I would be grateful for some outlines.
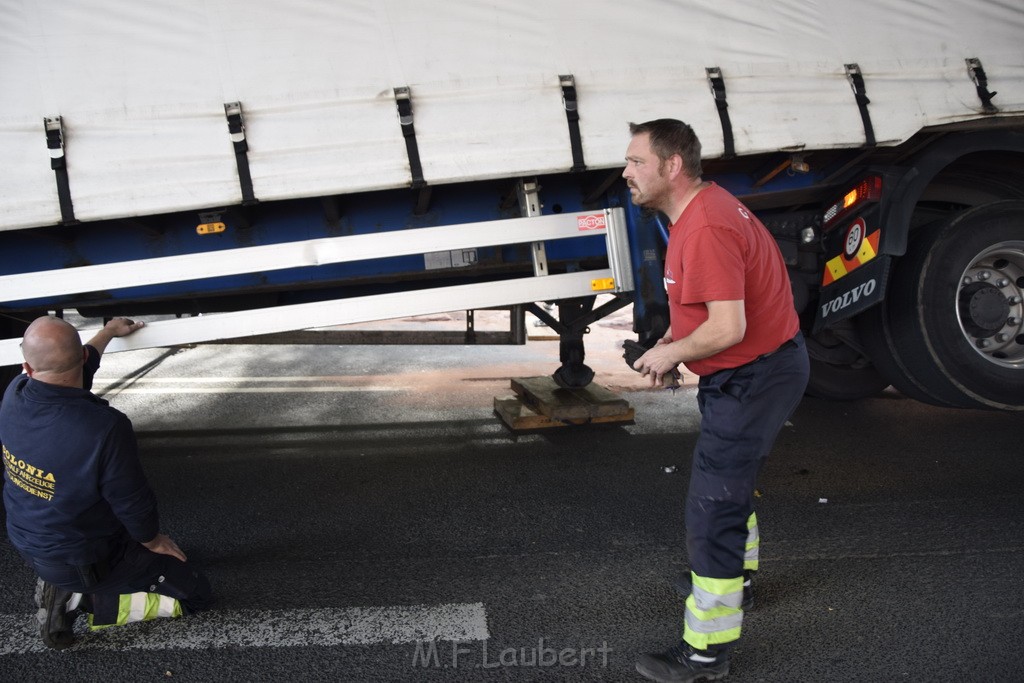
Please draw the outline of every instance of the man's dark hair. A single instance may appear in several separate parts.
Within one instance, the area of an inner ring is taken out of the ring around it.
[[[688,124],[676,119],[659,119],[637,124],[629,123],[630,135],[648,134],[652,150],[663,163],[677,153],[682,158],[683,170],[688,177],[696,179],[702,176],[701,155],[701,144],[694,131]]]

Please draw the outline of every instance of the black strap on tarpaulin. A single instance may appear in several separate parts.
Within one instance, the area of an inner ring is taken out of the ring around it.
[[[724,158],[730,158],[735,156],[735,141],[729,114],[724,79],[720,67],[708,67],[706,71],[709,84],[720,119],[723,133]]]
[[[574,75],[560,75],[559,78],[562,91],[563,106],[566,113],[573,161],[572,172],[578,172],[586,170],[583,152],[580,127],[577,94]]]
[[[999,111],[997,107],[991,103],[997,93],[988,91],[988,83],[986,74],[980,60],[976,58],[966,58],[966,62],[969,75],[975,85],[978,96],[982,103],[982,109],[985,114],[994,114]]]
[[[225,103],[225,113],[228,123],[228,129],[234,149],[239,178],[240,187],[242,194],[242,205],[246,206],[259,203],[254,194],[252,181],[247,154],[248,150],[241,104],[240,102]]]
[[[865,142],[866,146],[876,146],[876,139],[868,108],[870,101],[866,95],[866,91],[865,82],[858,64],[845,64],[846,74],[855,95],[855,99],[859,109],[865,132]]]
[[[403,136],[405,140],[411,175],[413,189],[423,188],[426,184],[423,173],[413,120],[413,112],[411,100],[411,90],[407,87],[395,87],[394,92]]]
[[[44,130],[50,157],[50,165],[55,174],[55,178],[61,214],[61,224],[70,225],[78,222],[74,215],[69,179],[66,162],[62,116],[44,118]]]

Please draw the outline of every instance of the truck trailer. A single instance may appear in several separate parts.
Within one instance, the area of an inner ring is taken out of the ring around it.
[[[668,327],[662,268],[667,232],[663,218],[633,207],[621,175],[630,122],[672,117],[689,122],[703,142],[704,176],[739,196],[775,236],[785,260],[812,363],[809,394],[847,400],[871,396],[891,385],[913,399],[947,407],[1024,410],[1024,6],[1004,2],[778,0],[770,4],[723,0],[635,0],[630,3],[517,0],[289,0],[64,0],[0,0],[0,363],[8,380],[22,362],[18,345],[26,324],[42,312],[76,311],[87,318],[162,316],[137,333],[112,342],[107,351],[231,340],[295,341],[297,331],[431,313],[467,311],[467,328],[454,335],[377,334],[373,343],[525,343],[524,312],[532,311],[560,335],[560,356],[552,375],[561,387],[585,387],[595,376],[584,360],[587,326],[631,304],[637,341],[649,347]],[[508,332],[476,331],[472,312],[495,307],[510,310]]]

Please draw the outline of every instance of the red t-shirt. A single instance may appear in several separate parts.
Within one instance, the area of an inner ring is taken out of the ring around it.
[[[679,340],[689,335],[709,317],[705,301],[744,300],[747,332],[741,342],[710,357],[685,363],[688,369],[698,375],[707,375],[719,370],[742,365],[776,349],[795,335],[799,328],[788,274],[778,245],[760,221],[729,192],[712,183],[692,199],[677,221],[671,226],[665,264],[665,280],[669,303],[673,340]]]

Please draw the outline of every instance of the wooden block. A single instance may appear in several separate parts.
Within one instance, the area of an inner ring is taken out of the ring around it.
[[[566,389],[558,386],[550,376],[511,379],[511,386],[516,395],[511,397],[494,397],[494,412],[514,431],[526,431],[586,424],[632,424],[636,413],[626,401],[606,388],[592,383],[584,388]]]
[[[590,421],[597,418],[618,417],[632,410],[626,401],[609,390],[594,383],[582,388],[566,389],[558,386],[550,376],[541,377],[515,378],[511,380],[512,389],[523,403],[534,411],[556,421]]]
[[[517,397],[494,397],[494,411],[506,424],[509,428],[515,431],[529,431],[588,424],[633,424],[635,413],[634,409],[628,408],[625,412],[615,415],[582,419],[558,420],[536,412],[526,405]]]
[[[510,428],[516,431],[542,429],[562,425],[547,417],[539,414],[524,406],[518,398],[514,397],[499,398],[495,396],[494,403],[494,411]]]

